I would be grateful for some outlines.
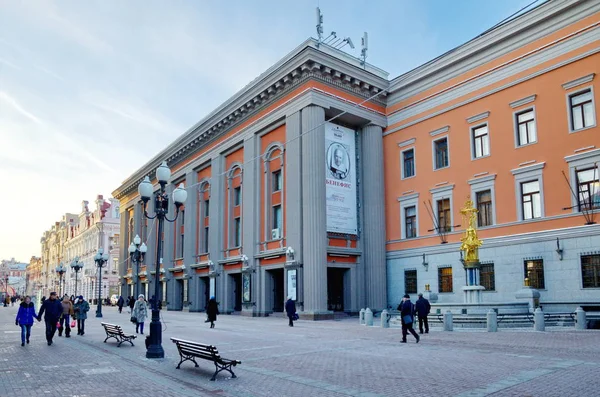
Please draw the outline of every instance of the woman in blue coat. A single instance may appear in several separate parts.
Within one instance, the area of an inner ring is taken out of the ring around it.
[[[21,346],[25,346],[25,341],[28,345],[30,341],[31,328],[34,322],[34,318],[36,318],[36,313],[34,305],[29,296],[26,296],[23,302],[20,304],[16,319],[15,324],[21,327],[21,339],[22,341]]]

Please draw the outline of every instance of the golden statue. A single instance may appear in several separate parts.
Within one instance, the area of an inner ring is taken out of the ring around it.
[[[461,243],[460,250],[464,252],[464,264],[475,263],[479,262],[478,252],[478,248],[482,245],[482,241],[478,239],[476,227],[477,214],[478,210],[473,207],[473,203],[468,197],[465,205],[460,211],[468,226],[465,232],[465,236],[461,238]]]

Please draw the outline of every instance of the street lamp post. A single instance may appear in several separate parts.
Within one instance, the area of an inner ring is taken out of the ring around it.
[[[134,296],[136,299],[140,292],[139,280],[139,265],[144,259],[145,254],[147,251],[147,247],[144,242],[142,244],[139,235],[136,235],[130,245],[128,249],[130,256],[131,260],[136,266],[136,280]]]
[[[154,195],[154,206],[155,216],[149,216],[146,210],[147,204],[153,193],[153,186],[147,175],[137,188],[143,202],[144,216],[150,219],[158,219],[156,259],[155,278],[154,276],[155,290],[152,311],[152,320],[150,326],[150,343],[146,355],[147,358],[164,358],[164,350],[162,346],[162,326],[160,320],[160,308],[158,304],[159,294],[160,270],[160,264],[162,260],[162,245],[160,242],[160,237],[163,232],[163,226],[164,220],[171,222],[175,222],[180,211],[180,207],[184,204],[187,198],[187,192],[181,183],[173,192],[173,201],[176,207],[176,211],[175,218],[171,220],[167,218],[168,211],[169,197],[165,190],[167,182],[172,174],[165,161],[156,169],[156,178],[160,186],[160,191]]]
[[[98,302],[96,314],[96,317],[100,318],[103,317],[102,312],[102,300],[101,296],[102,292],[102,269],[108,260],[108,254],[103,253],[103,247],[99,247],[97,254],[94,256],[94,260],[98,269]]]
[[[78,277],[78,273],[83,267],[83,262],[82,264],[79,260],[79,257],[75,257],[73,261],[72,261],[70,265],[72,269],[73,270],[74,270],[76,275],[75,280],[75,295],[77,298],[77,289]]]
[[[6,303],[8,296],[8,282],[9,278],[8,275],[5,275],[4,279],[5,289],[5,296],[3,304],[5,308],[6,306],[7,308],[7,303]]]
[[[60,296],[62,300],[62,278],[67,269],[62,262],[55,268],[56,271],[59,275],[59,286]]]

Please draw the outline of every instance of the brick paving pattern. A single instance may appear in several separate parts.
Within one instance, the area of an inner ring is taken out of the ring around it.
[[[361,327],[356,318],[334,321],[312,322],[300,321],[291,329],[284,318],[252,318],[237,316],[219,316],[215,329],[209,329],[201,313],[162,312],[165,360],[146,360],[143,338],[137,338],[134,348],[126,343],[118,348],[113,340],[103,343],[105,336],[99,321],[121,324],[127,332],[135,332],[126,309],[120,315],[115,308],[104,308],[104,318],[96,319],[92,310],[86,325],[86,335],[82,337],[73,333],[70,339],[56,337],[52,347],[45,344],[43,321],[33,326],[30,346],[20,347],[20,328],[14,325],[17,306],[0,309],[0,396],[36,396],[78,397],[139,395],[150,396],[235,396],[246,397],[269,396],[317,396],[328,397],[351,396],[457,396],[466,397],[489,396],[600,396],[600,331],[575,331],[571,328],[557,328],[538,333],[528,329],[511,329],[493,333],[478,331],[445,332],[435,329],[417,344],[409,336],[409,343],[400,345],[401,334],[398,328]],[[213,371],[212,363],[200,360],[198,369],[188,361],[179,370],[175,369],[179,359],[174,344],[168,339],[172,336],[216,345],[224,357],[242,360],[242,365],[234,369],[239,378],[230,379],[226,371],[219,374],[216,382],[209,381]]]

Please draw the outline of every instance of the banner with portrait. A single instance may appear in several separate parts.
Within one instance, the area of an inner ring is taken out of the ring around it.
[[[356,171],[356,152],[355,145],[356,131],[330,123],[326,123],[325,128],[326,184],[326,208],[327,230],[329,232],[357,235],[358,230],[357,224]]]

